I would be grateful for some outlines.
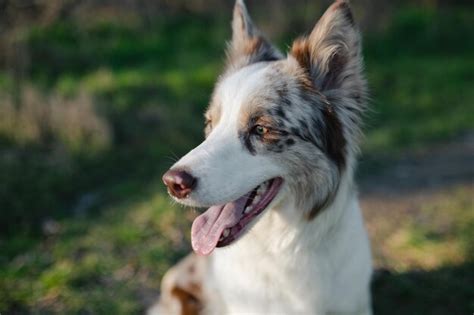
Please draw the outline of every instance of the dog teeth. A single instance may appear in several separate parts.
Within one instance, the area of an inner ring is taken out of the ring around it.
[[[222,237],[225,238],[225,237],[229,236],[230,233],[230,229],[225,229],[222,234]]]
[[[262,196],[266,191],[268,188],[269,183],[268,181],[263,183],[258,187],[254,197],[251,203],[251,205],[247,206],[244,210],[244,214],[246,214],[250,212],[253,208],[253,206],[257,204],[262,198]]]
[[[261,198],[259,194],[258,196],[258,192],[257,194],[254,198],[252,203],[255,204],[259,202]]]
[[[223,241],[224,240],[224,236],[222,234],[219,239],[219,241]]]

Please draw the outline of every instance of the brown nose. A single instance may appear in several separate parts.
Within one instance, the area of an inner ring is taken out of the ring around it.
[[[191,192],[197,183],[197,179],[187,172],[182,170],[169,170],[163,175],[162,179],[164,183],[167,187],[169,192],[174,196],[179,199],[186,198]]]

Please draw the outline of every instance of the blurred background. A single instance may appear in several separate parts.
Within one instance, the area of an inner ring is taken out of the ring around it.
[[[230,24],[233,2],[214,0],[0,0],[0,314],[56,313],[69,314],[131,314],[144,312],[158,297],[160,279],[169,266],[190,251],[190,223],[197,213],[171,203],[161,183],[161,175],[175,160],[202,140],[203,112],[224,59],[225,41],[230,38]],[[375,314],[472,314],[474,310],[474,9],[473,1],[423,0],[353,0],[354,11],[364,33],[364,54],[372,98],[358,175],[363,209],[373,248],[376,271],[373,286]],[[248,0],[249,9],[259,27],[285,51],[295,37],[310,30],[330,1],[323,0]]]

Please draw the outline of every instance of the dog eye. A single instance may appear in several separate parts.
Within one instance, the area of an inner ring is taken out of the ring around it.
[[[261,136],[262,136],[269,132],[268,128],[265,127],[261,125],[256,125],[254,128],[254,133]]]

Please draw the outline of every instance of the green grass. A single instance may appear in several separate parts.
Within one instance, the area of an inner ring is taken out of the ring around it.
[[[467,56],[454,56],[449,58],[433,56],[402,58],[385,63],[376,64],[369,62],[368,69],[373,91],[373,109],[372,118],[369,122],[369,132],[365,148],[369,152],[391,151],[406,147],[421,145],[458,135],[462,132],[471,129],[474,118],[474,112],[469,105],[470,100],[474,100],[473,81],[474,60]]]
[[[373,112],[369,115],[367,140],[364,148],[366,152],[388,152],[393,153],[401,148],[412,148],[455,136],[467,130],[472,130],[474,119],[473,101],[474,65],[472,58],[474,47],[472,41],[466,40],[466,35],[474,33],[474,26],[471,15],[466,10],[446,11],[421,10],[411,9],[400,12],[382,36],[367,35],[365,51],[369,84],[371,89]]]
[[[32,250],[23,251],[8,262],[3,262],[0,272],[0,309],[14,311],[40,310],[71,314],[87,312],[109,314],[129,314],[143,311],[140,301],[147,290],[156,294],[159,287],[159,279],[171,262],[175,261],[186,252],[189,239],[180,233],[186,229],[187,216],[182,214],[180,210],[170,206],[166,197],[160,193],[148,195],[144,200],[128,201],[120,206],[104,209],[100,217],[80,219],[76,218],[61,220],[58,234],[48,236]],[[18,244],[8,243],[2,245],[7,250],[16,251]]]
[[[20,132],[0,133],[0,313],[140,313],[158,292],[160,278],[169,266],[189,250],[190,211],[170,204],[161,187],[160,175],[175,159],[202,140],[202,115],[224,57],[225,40],[230,36],[228,22],[212,17],[176,17],[157,22],[153,27],[108,23],[79,26],[71,22],[33,28],[28,43],[33,62],[29,68],[28,83],[43,94],[75,99],[81,91],[92,97],[96,114],[107,121],[113,133],[111,144],[92,155],[86,142],[74,150],[53,133],[45,133],[28,141],[19,142],[13,135]],[[473,42],[466,39],[474,32],[469,10],[434,11],[402,10],[388,29],[379,34],[368,34],[365,44],[367,70],[373,99],[367,125],[367,138],[363,148],[366,155],[395,154],[407,149],[422,147],[472,130],[474,119],[474,81]],[[376,309],[380,314],[403,313],[423,314],[423,300],[430,304],[440,295],[459,289],[461,293],[446,305],[466,304],[465,298],[472,295],[466,279],[473,279],[472,257],[460,250],[462,266],[437,266],[425,272],[410,272],[410,266],[384,278],[394,285],[376,282]],[[432,249],[441,255],[451,255],[440,250],[443,245],[454,240],[462,246],[474,243],[472,217],[463,224],[454,224],[448,234],[432,240],[431,226],[418,230],[406,229],[400,255],[408,248],[418,258],[416,248]],[[445,213],[465,217],[472,207],[463,207],[454,201],[466,199],[453,194],[454,206],[446,208]],[[447,289],[424,293],[416,288],[435,284],[446,278]],[[0,73],[0,89],[7,92],[12,89],[12,80],[4,73]],[[52,233],[43,228],[48,221],[58,225]],[[284,34],[277,41],[284,44],[289,34]],[[443,306],[437,314],[447,313],[448,306]],[[393,306],[400,302],[408,303],[399,309]],[[466,310],[473,305],[451,310]]]

